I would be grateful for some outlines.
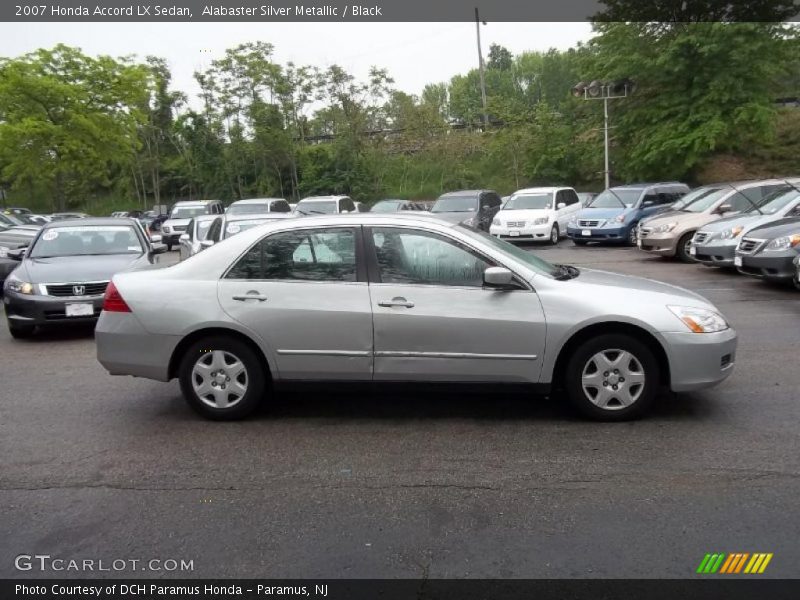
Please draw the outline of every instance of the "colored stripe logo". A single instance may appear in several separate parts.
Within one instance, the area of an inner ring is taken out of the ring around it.
[[[773,553],[707,553],[702,560],[696,571],[699,574],[763,574],[767,566],[773,557]]]

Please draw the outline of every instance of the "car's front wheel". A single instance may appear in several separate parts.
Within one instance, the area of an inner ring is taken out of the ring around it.
[[[17,323],[10,319],[7,319],[8,327],[11,336],[15,339],[26,339],[32,337],[35,331],[35,326],[31,325]]]
[[[583,415],[594,420],[611,421],[622,421],[641,417],[653,402],[659,383],[659,366],[654,354],[644,343],[633,337],[622,334],[603,334],[584,343],[571,355],[567,365],[565,386],[569,399]]]
[[[559,241],[560,235],[560,231],[557,223],[552,226],[549,240],[552,245],[557,245]]]
[[[190,346],[184,355],[179,370],[179,380],[184,397],[192,408],[204,417],[215,420],[234,420],[244,418],[257,409],[263,399],[267,379],[262,366],[254,350],[247,344],[236,338],[224,336],[214,336],[202,339]]]
[[[686,263],[693,262],[694,261],[690,253],[691,243],[694,236],[694,232],[688,232],[681,236],[677,243],[676,250],[676,255],[679,260]]]
[[[630,229],[628,235],[627,241],[628,245],[633,246],[637,246],[638,242],[638,224],[633,224]]]

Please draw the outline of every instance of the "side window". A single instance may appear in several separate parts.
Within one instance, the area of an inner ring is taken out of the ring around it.
[[[640,206],[643,206],[645,202],[649,202],[653,205],[656,205],[660,203],[659,196],[655,191],[651,190],[652,191],[648,191],[642,199]]]
[[[755,188],[751,190],[745,190],[745,192],[752,192],[751,194],[741,193],[736,193],[725,201],[724,204],[728,204],[732,207],[732,211],[738,212],[749,209],[757,202],[760,197],[758,190],[761,188]]]
[[[288,203],[284,200],[271,201],[269,211],[272,212],[291,212],[291,208]]]
[[[373,228],[372,235],[375,247],[381,283],[482,287],[484,270],[495,265],[454,241],[433,233],[399,228]]]
[[[226,278],[233,279],[290,280],[315,281],[356,281],[355,231],[351,228],[330,228],[281,232],[273,234],[263,239],[250,249],[229,271]]]
[[[350,198],[341,198],[340,201],[340,211],[344,211],[353,212],[355,211],[355,206],[353,202]]]

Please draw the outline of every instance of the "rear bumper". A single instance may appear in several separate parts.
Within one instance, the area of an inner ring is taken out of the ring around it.
[[[95,337],[98,361],[112,375],[128,375],[147,378],[165,382],[169,380],[169,361],[181,337],[177,336],[154,334],[147,332],[132,313],[102,312],[95,330]]]
[[[730,245],[717,245],[713,246],[709,245],[693,246],[695,253],[693,256],[698,262],[708,265],[723,267],[734,267],[735,250],[736,246],[732,244]]]
[[[665,346],[670,364],[670,388],[676,392],[683,392],[704,389],[719,384],[731,374],[734,368],[737,343],[737,333],[731,328],[721,332],[705,334],[675,332],[662,334],[666,342]]]
[[[101,312],[103,301],[103,296],[67,298],[59,298],[48,296],[19,294],[14,292],[7,292],[3,298],[4,307],[8,319],[23,325],[53,326],[68,323],[91,323],[96,322]],[[66,315],[66,304],[93,304],[93,312],[91,316],[70,317]]]
[[[797,271],[793,261],[798,255],[794,250],[771,253],[766,256],[762,253],[754,256],[740,255],[742,260],[741,266],[737,267],[739,272],[748,275],[768,280],[777,281],[790,281],[795,275]]]

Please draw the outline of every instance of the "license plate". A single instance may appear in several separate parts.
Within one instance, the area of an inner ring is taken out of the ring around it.
[[[512,237],[518,237],[520,234],[520,232],[518,231],[509,231],[509,235]]]
[[[71,304],[66,304],[65,309],[65,313],[67,317],[93,316],[94,312],[94,307],[92,303],[73,303]]]
[[[590,237],[592,234],[591,230],[582,230],[582,233],[581,231],[582,236]]]
[[[692,245],[689,249],[689,254],[693,256],[697,255],[696,254],[696,248],[693,246]]]
[[[735,256],[734,259],[734,266],[739,267],[743,266],[742,265],[742,257],[740,256]]]

